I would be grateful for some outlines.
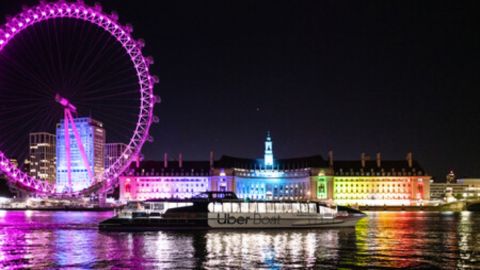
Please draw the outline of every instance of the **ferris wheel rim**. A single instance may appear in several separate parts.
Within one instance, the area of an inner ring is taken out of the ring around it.
[[[128,54],[135,69],[140,95],[140,110],[135,129],[131,138],[122,154],[110,167],[106,168],[100,179],[96,177],[89,187],[79,191],[68,193],[68,196],[77,196],[91,193],[101,188],[109,188],[115,184],[115,180],[128,168],[134,159],[140,155],[141,149],[149,137],[149,130],[154,119],[153,110],[156,99],[153,93],[153,86],[156,81],[154,76],[150,75],[149,66],[153,61],[143,55],[141,50],[144,45],[143,40],[135,40],[132,35],[132,27],[128,25],[123,26],[118,23],[118,16],[114,13],[108,15],[102,11],[102,7],[98,4],[92,7],[85,4],[81,1],[73,2],[60,1],[49,3],[42,3],[29,8],[24,8],[22,12],[11,18],[0,28],[0,53],[7,44],[19,33],[35,24],[52,19],[65,18],[78,19],[95,25],[107,32],[119,42]],[[54,196],[55,195],[65,196],[65,193],[57,193],[55,187],[44,180],[37,179],[18,169],[0,149],[0,169],[7,177],[7,181],[11,182],[23,189],[37,194]]]

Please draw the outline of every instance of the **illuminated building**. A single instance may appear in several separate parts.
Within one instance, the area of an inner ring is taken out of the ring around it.
[[[408,205],[423,204],[423,202],[430,199],[430,178],[419,164],[413,160],[411,152],[408,154],[406,160],[382,160],[379,152],[375,160],[369,160],[368,156],[362,153],[360,161],[338,161],[334,162],[333,199],[337,204],[354,205]]]
[[[122,154],[126,148],[127,146],[126,144],[122,143],[106,143],[105,146],[105,168],[109,168]]]
[[[35,133],[30,133],[29,136],[29,160],[28,158],[29,175],[38,179],[42,179],[54,185],[56,176],[56,138],[54,134],[43,132],[37,132]]]
[[[275,167],[271,167],[263,166],[263,160],[247,159],[224,156],[215,163],[214,175],[219,175],[221,171],[226,172],[225,177],[234,183],[233,188],[239,198],[261,200],[288,200],[311,199],[316,197],[313,191],[315,177],[312,177],[312,172],[323,165],[325,162],[321,156],[315,156],[303,158],[287,159],[281,159],[275,160]]]
[[[458,179],[454,182],[440,183],[431,183],[431,188],[430,192],[432,200],[444,200],[448,202],[454,201],[458,199],[480,199],[480,179],[476,178],[461,178],[463,179]]]
[[[466,186],[462,194],[462,197],[466,199],[471,199],[475,198],[476,199],[480,198],[480,179],[478,178],[461,178],[456,180],[458,184]]]
[[[103,174],[105,162],[105,131],[102,123],[86,116],[82,118],[74,118],[74,123],[77,130],[86,155],[86,159],[91,170],[96,176]],[[70,125],[68,131],[70,141],[70,155],[72,187],[72,191],[77,191],[89,187],[93,179],[89,175],[88,170],[83,160],[82,155],[72,129]],[[64,120],[57,124],[56,134],[57,142],[56,146],[57,162],[57,172],[56,187],[58,192],[64,192],[69,190],[67,163],[67,154],[65,142],[65,137]]]
[[[180,158],[178,162],[168,161],[165,154],[165,162],[153,161],[147,161],[141,162],[140,167],[133,167],[130,173],[126,176],[119,176],[120,196],[120,201],[135,200],[143,200],[157,198],[189,198],[193,195],[204,191],[211,190],[210,182],[211,176],[209,162],[199,161],[184,161]]]
[[[248,200],[326,200],[345,205],[415,205],[422,204],[430,199],[430,178],[419,164],[413,160],[412,154],[408,153],[406,160],[382,160],[379,153],[373,162],[363,153],[359,161],[333,161],[333,151],[328,152],[328,161],[319,155],[307,157],[284,159],[275,159],[273,155],[271,137],[268,133],[265,143],[264,159],[253,159],[222,156],[218,161],[213,161],[213,155],[210,156],[210,162],[188,163],[183,168],[181,158],[179,158],[179,165],[173,165],[164,158],[163,167],[157,164],[155,168],[144,162],[130,174],[120,177],[120,198],[134,200],[152,198],[189,197],[196,193],[204,191],[234,191],[239,198]],[[204,185],[197,188],[194,176],[199,177]],[[202,167],[195,167],[202,163]]]

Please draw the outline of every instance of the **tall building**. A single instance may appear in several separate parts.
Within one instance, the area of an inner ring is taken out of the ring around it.
[[[29,160],[28,158],[29,175],[38,179],[43,179],[51,184],[55,184],[56,174],[56,139],[55,135],[50,133],[44,132],[29,133]]]
[[[127,146],[126,144],[122,143],[106,143],[105,146],[105,169],[109,168],[122,154],[125,150]]]
[[[79,134],[80,140],[85,152],[85,157],[89,167],[94,176],[100,176],[104,173],[105,159],[105,147],[106,133],[102,123],[89,117],[74,118],[75,126]],[[70,166],[72,191],[78,191],[90,186],[93,180],[89,175],[88,167],[86,166],[72,127],[69,125],[68,131],[70,144]],[[66,192],[70,190],[68,177],[67,154],[66,147],[64,122],[62,121],[57,125],[56,134],[57,142],[56,146],[57,160],[57,173],[56,188],[58,192]]]

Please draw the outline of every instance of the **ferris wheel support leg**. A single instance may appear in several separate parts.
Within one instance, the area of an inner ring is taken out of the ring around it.
[[[67,163],[67,176],[69,193],[73,192],[72,191],[71,167],[71,154],[70,143],[69,128],[68,123],[69,119],[68,116],[68,111],[66,108],[64,111],[64,126],[65,146],[66,150],[65,154]]]
[[[86,153],[77,129],[76,128],[73,118],[70,111],[66,108],[65,110],[68,115],[71,122],[72,128],[81,156],[85,167],[86,167],[90,180],[90,184],[92,184],[94,180],[94,176],[91,169],[90,165],[86,156]]]
[[[103,186],[98,192],[98,201],[99,207],[105,207],[106,203],[107,191],[106,193],[105,186]]]

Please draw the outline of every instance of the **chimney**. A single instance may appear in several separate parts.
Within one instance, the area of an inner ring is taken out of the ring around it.
[[[182,168],[183,166],[183,157],[181,152],[179,155],[179,168]]]
[[[409,168],[412,168],[413,166],[413,156],[412,152],[408,152],[410,153],[407,153],[407,160]]]
[[[331,149],[328,153],[329,167],[333,167],[333,152]]]
[[[364,168],[365,167],[366,159],[365,153],[361,153],[361,166]]]
[[[381,154],[379,151],[376,155],[376,163],[378,168],[381,168]]]
[[[165,151],[164,156],[164,168],[167,168],[168,166],[168,155]]]
[[[210,167],[213,168],[214,162],[214,152],[212,151],[210,151]]]

